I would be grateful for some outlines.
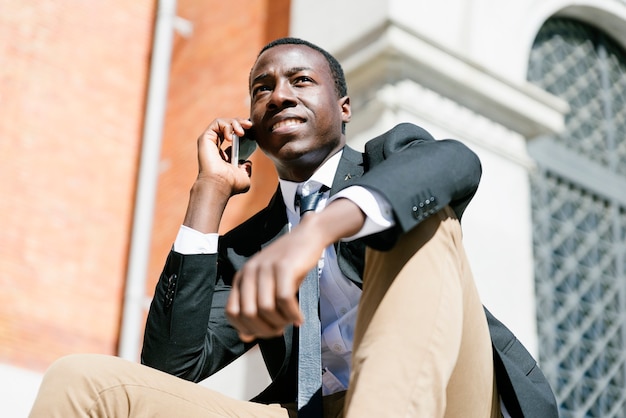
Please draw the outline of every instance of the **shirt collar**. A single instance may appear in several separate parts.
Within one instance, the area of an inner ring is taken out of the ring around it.
[[[295,182],[279,179],[280,186],[285,205],[291,211],[295,213],[295,208],[294,204],[296,193],[306,184],[310,182],[318,183],[320,187],[323,185],[331,188],[343,151],[342,149],[330,158],[321,166],[317,170],[309,179],[303,182]]]

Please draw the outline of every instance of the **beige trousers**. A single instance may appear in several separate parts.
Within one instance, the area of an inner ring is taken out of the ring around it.
[[[460,225],[451,209],[446,208],[406,234],[390,252],[367,251],[363,293],[356,326],[352,373],[348,392],[324,397],[324,417],[438,417],[487,418],[500,416],[494,378],[491,344],[486,320],[463,248]],[[114,417],[295,417],[294,405],[264,405],[235,400],[208,389],[147,367],[110,356],[94,355],[73,355],[58,360],[47,371],[31,413],[30,418]]]

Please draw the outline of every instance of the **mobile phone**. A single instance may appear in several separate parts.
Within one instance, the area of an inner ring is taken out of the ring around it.
[[[232,137],[231,158],[231,163],[236,166],[238,166],[240,160],[247,160],[250,156],[256,149],[256,143],[252,137],[250,130],[245,130],[245,133],[243,137],[240,137],[233,133]]]

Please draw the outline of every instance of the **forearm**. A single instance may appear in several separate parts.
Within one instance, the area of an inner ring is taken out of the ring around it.
[[[195,182],[190,191],[190,196],[188,205],[183,224],[184,225],[202,233],[214,233],[218,232],[219,225],[228,200],[230,197],[230,189],[226,187],[224,182],[202,179]]]
[[[366,216],[357,204],[346,198],[340,198],[333,201],[325,208],[321,212],[310,214],[304,217],[300,224],[302,228],[310,232],[310,236],[320,240],[318,244],[322,249],[344,238],[351,237],[361,230],[366,220]]]

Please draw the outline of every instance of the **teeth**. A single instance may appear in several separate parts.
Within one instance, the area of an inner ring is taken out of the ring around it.
[[[272,131],[285,126],[290,126],[299,124],[302,122],[298,119],[287,119],[279,122],[278,122],[272,126]]]

